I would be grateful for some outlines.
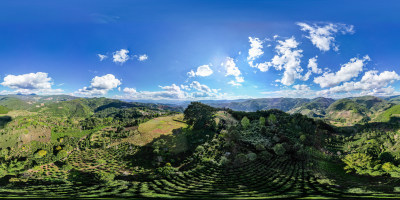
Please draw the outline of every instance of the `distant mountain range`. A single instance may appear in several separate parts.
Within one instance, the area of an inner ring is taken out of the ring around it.
[[[357,123],[370,122],[389,121],[391,117],[400,115],[400,96],[384,97],[364,96],[362,97],[357,97],[338,99],[320,97],[312,99],[302,98],[269,98],[249,99],[227,100],[199,100],[201,102],[217,108],[227,108],[238,111],[254,112],[260,110],[278,109],[292,114],[296,113],[300,113],[309,117],[323,119],[337,125],[349,125]],[[0,106],[4,109],[16,110],[20,109],[35,110],[45,107],[50,111],[57,110],[57,112],[74,113],[86,113],[93,110],[96,105],[89,105],[91,104],[83,99],[78,101],[78,97],[63,95],[44,96],[32,95],[6,95],[0,97]],[[136,106],[144,106],[154,108],[160,108],[164,107],[168,110],[182,111],[191,101],[176,101],[166,100],[162,101],[150,100],[131,101],[127,100],[115,100],[104,98],[95,98],[97,103],[114,105],[127,107]]]

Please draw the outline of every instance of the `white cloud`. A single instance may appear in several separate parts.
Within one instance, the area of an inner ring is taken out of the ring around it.
[[[213,91],[206,85],[203,85],[198,82],[199,81],[194,81],[190,84],[190,88],[193,88],[197,90],[197,91],[209,93]]]
[[[297,90],[310,90],[310,87],[307,85],[301,84],[303,85],[294,85],[293,88],[295,88]]]
[[[308,69],[307,73],[303,76],[303,80],[306,81],[308,80],[312,73],[319,74],[323,73],[322,72],[322,69],[318,68],[317,60],[318,56],[316,56],[314,57],[309,59],[308,65]]]
[[[356,82],[352,81],[343,83],[342,85],[333,87],[325,90],[319,91],[318,94],[324,96],[331,95],[339,93],[347,93],[351,96],[353,92],[357,91],[359,95],[374,95],[385,96],[390,95],[394,92],[394,88],[388,85],[394,83],[394,81],[400,80],[400,76],[394,71],[385,71],[379,74],[377,70],[372,70],[366,72],[360,81]]]
[[[348,81],[353,78],[359,76],[359,75],[363,70],[363,68],[367,61],[370,61],[370,57],[367,55],[361,59],[357,58],[353,58],[347,63],[341,66],[341,69],[335,73],[325,73],[321,76],[314,78],[314,82],[318,84],[323,88],[335,86],[341,83],[342,82]]]
[[[235,77],[236,82],[242,83],[243,81],[244,83],[244,78],[240,76],[236,76],[238,77]]]
[[[38,73],[31,73],[19,75],[8,75],[4,77],[4,81],[0,84],[15,90],[11,93],[15,93],[30,94],[32,93],[41,94],[58,94],[63,92],[63,90],[61,89],[52,89],[53,82],[51,77],[48,77],[48,73],[40,72],[36,72]]]
[[[277,70],[284,70],[283,77],[277,81],[285,85],[292,85],[296,79],[304,79],[301,74],[303,71],[302,67],[300,66],[302,54],[303,50],[297,48],[299,44],[294,37],[284,40],[277,40],[277,44],[275,47],[276,55],[272,58],[270,62],[258,63],[254,65],[252,57],[248,58],[249,63],[252,67],[256,67],[262,72],[268,71],[270,67],[274,67]],[[258,46],[262,44],[257,43]],[[260,53],[256,55],[261,55]]]
[[[241,86],[241,84],[233,80],[232,80],[227,83],[233,86]]]
[[[221,67],[222,65],[226,71],[225,77],[226,76],[234,76],[236,77],[241,75],[241,73],[238,67],[236,67],[236,63],[235,63],[233,58],[229,57],[227,57],[225,62],[221,63]]]
[[[140,61],[144,61],[148,59],[148,56],[145,54],[141,54],[143,55],[139,55],[138,60]]]
[[[209,67],[212,65],[202,65],[198,67],[196,72],[195,73],[192,69],[191,71],[187,73],[189,77],[202,76],[200,77],[211,76],[209,75],[213,74],[213,70]]]
[[[235,80],[232,80],[227,83],[230,84],[234,86],[241,86],[240,82],[241,83],[244,82],[244,78],[241,75],[241,73],[238,67],[237,67],[235,62],[233,58],[229,57],[227,57],[225,61],[226,62],[221,63],[221,65],[225,70],[226,71],[225,76],[234,76],[235,78]]]
[[[128,88],[126,86],[123,90],[124,94],[125,93],[133,94],[137,92],[136,89],[132,88]]]
[[[89,87],[84,87],[83,89],[79,89],[75,94],[79,95],[88,96],[93,96],[106,95],[108,91],[118,87],[120,84],[121,86],[121,81],[111,74],[106,74],[108,75],[100,76],[102,77],[96,76],[92,79],[91,84]]]
[[[123,92],[127,95],[118,97],[118,98],[129,99],[141,99],[164,100],[183,100],[187,99],[210,98],[215,98],[220,97],[219,90],[210,88],[206,85],[201,84],[194,80],[191,84],[187,85],[179,85],[173,84],[169,86],[158,86],[163,90],[159,91],[141,91],[139,92],[132,88],[124,88]],[[183,91],[192,91],[191,93]]]
[[[312,44],[322,51],[329,51],[332,46],[336,52],[337,51],[339,50],[337,45],[335,43],[335,38],[334,36],[339,32],[342,34],[350,33],[354,33],[354,26],[350,25],[329,23],[323,26],[319,26],[316,24],[311,25],[304,23],[297,23],[301,28],[301,30],[309,33],[310,34],[306,37],[311,40]]]
[[[257,67],[257,66],[253,64],[253,61],[258,58],[265,53],[263,52],[262,47],[263,49],[263,41],[262,41],[258,38],[249,37],[250,47],[251,47],[248,52],[248,55],[247,60],[250,66],[253,67]]]
[[[312,72],[317,74],[321,74],[322,72],[323,71],[319,68],[318,67],[317,60],[318,56],[316,56],[314,57],[309,59],[308,68],[311,69]]]
[[[125,49],[120,49],[122,50],[116,51],[113,53],[113,62],[122,64],[126,62],[128,59],[129,61],[129,54],[128,56],[129,50]]]
[[[9,87],[13,89],[47,89],[51,88],[52,83],[52,79],[47,75],[49,74],[42,72],[38,72],[36,73],[32,73],[20,75],[8,75],[4,78],[4,82],[1,85]]]
[[[273,66],[276,70],[280,70],[284,69],[283,76],[280,81],[284,85],[292,85],[296,79],[301,79],[302,77],[301,73],[303,70],[300,65],[301,61],[300,59],[303,55],[302,54],[303,50],[297,48],[299,44],[294,37],[289,38],[284,41],[278,40],[278,44],[275,48],[277,53],[270,62],[265,63],[267,71],[269,66]]]
[[[97,54],[100,60],[101,61],[102,61],[108,57],[108,56],[100,54]]]

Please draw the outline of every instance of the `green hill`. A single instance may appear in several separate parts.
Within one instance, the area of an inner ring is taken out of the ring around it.
[[[339,123],[348,125],[363,122],[374,121],[376,117],[392,106],[393,104],[383,99],[377,97],[369,96],[363,96],[365,97],[347,98],[338,100],[329,106],[326,111],[326,117],[331,120],[335,121]]]
[[[14,97],[12,97],[5,96],[0,98],[0,105],[11,109],[18,110],[27,109],[31,107],[31,105],[24,101]]]
[[[393,106],[382,113],[378,116],[377,115],[376,121],[379,122],[386,122],[390,121],[390,118],[393,117],[400,117],[400,105],[395,105]]]
[[[0,114],[7,114],[10,110],[10,109],[4,106],[0,106]]]
[[[305,103],[311,102],[310,101],[310,99],[300,98],[263,98],[259,99],[252,99],[240,102],[235,102],[216,104],[209,104],[209,105],[221,108],[229,108],[233,110],[240,111],[254,112],[258,110],[278,109],[286,112]]]
[[[315,117],[322,118],[325,116],[326,112],[325,112],[328,107],[336,100],[329,98],[318,97],[320,98],[318,98],[312,99],[310,102],[302,104],[301,106],[297,107],[294,108],[289,111],[289,113],[300,113],[309,117]]]

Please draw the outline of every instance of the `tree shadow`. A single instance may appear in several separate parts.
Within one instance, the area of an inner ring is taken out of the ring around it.
[[[391,117],[389,121],[387,122],[371,122],[363,124],[356,124],[351,126],[337,127],[333,125],[332,125],[337,131],[348,135],[364,131],[373,129],[377,129],[385,131],[388,131],[400,128],[400,117]]]
[[[172,134],[166,135],[162,135],[159,137],[154,139],[150,142],[144,146],[140,147],[138,151],[133,155],[128,155],[122,158],[129,162],[132,167],[137,166],[146,169],[154,169],[167,163],[171,163],[174,167],[182,166],[185,162],[186,158],[193,154],[192,153],[197,146],[203,144],[212,138],[211,132],[205,131],[193,131],[189,129],[185,128],[180,128],[172,130]],[[154,152],[155,146],[159,144],[156,143],[162,143],[159,149],[163,153]],[[161,155],[162,160],[157,159]]]
[[[0,129],[4,128],[8,123],[12,121],[12,117],[10,116],[0,116]]]

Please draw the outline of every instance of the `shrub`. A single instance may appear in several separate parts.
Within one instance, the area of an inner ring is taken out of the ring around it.
[[[276,155],[280,156],[284,155],[286,151],[282,144],[276,144],[273,148],[274,151]]]
[[[249,161],[253,161],[257,159],[257,155],[255,153],[251,152],[246,155],[246,156]]]
[[[302,134],[299,139],[300,139],[301,143],[305,144],[304,143],[306,142],[307,138],[307,136],[303,134]]]
[[[45,150],[39,150],[35,155],[36,158],[42,158],[46,156],[47,155],[47,151]]]
[[[235,159],[236,162],[239,163],[245,163],[247,160],[247,156],[245,154],[241,153],[237,155]]]
[[[368,154],[360,153],[353,153],[345,156],[346,157],[341,160],[347,165],[344,168],[348,173],[354,171],[359,174],[368,174],[368,172],[371,168],[372,157],[367,155]]]
[[[95,176],[96,180],[97,180],[104,183],[108,183],[114,180],[115,176],[113,173],[103,172],[105,171],[99,171],[101,172],[97,172]]]
[[[262,151],[260,154],[261,158],[266,159],[270,159],[272,156],[272,154],[265,150],[266,151]]]
[[[97,164],[102,165],[108,163],[106,161],[102,159],[98,159],[97,162]]]
[[[220,158],[219,164],[221,165],[225,165],[229,163],[229,159],[227,157],[223,156]]]
[[[260,117],[259,120],[259,125],[262,127],[264,127],[266,123],[266,119],[264,117]]]
[[[164,167],[160,167],[156,169],[156,174],[163,176],[167,176],[176,172],[176,169],[173,167],[172,167],[170,163],[167,163]]]
[[[68,156],[68,155],[67,151],[64,150],[60,150],[57,154],[57,159],[59,160],[64,158]]]

